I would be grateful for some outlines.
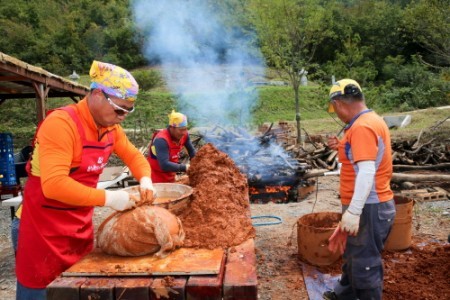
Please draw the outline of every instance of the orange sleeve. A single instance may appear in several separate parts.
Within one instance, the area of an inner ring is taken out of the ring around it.
[[[150,177],[151,171],[150,166],[147,160],[143,154],[130,142],[126,135],[121,126],[116,126],[115,148],[114,151],[129,168],[134,177],[139,181],[142,177],[146,176]]]
[[[41,126],[37,135],[38,151],[39,170],[43,192],[46,197],[63,202],[68,204],[80,206],[89,206],[104,205],[105,198],[105,194],[104,190],[88,187],[71,178],[69,175],[71,168],[79,166],[81,162],[81,139],[75,124],[69,115],[63,111],[55,111],[48,116]]]
[[[365,161],[375,161],[377,156],[378,150],[378,138],[377,134],[371,127],[367,126],[359,126],[353,130],[349,141],[352,146],[352,150],[354,162]]]

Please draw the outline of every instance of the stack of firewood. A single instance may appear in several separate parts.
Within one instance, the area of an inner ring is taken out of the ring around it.
[[[435,165],[450,162],[450,145],[441,143],[434,143],[434,138],[428,141],[423,143],[419,143],[418,140],[408,140],[397,142],[392,142],[393,157],[393,161],[394,165],[417,165],[421,166],[426,165]]]

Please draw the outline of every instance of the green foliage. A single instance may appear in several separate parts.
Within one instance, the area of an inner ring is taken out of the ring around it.
[[[254,125],[261,124],[264,122],[275,122],[279,120],[294,121],[295,119],[295,101],[294,92],[291,87],[266,86],[259,88],[259,99],[253,111],[253,121]],[[301,119],[303,120],[307,120],[325,117],[327,115],[326,110],[326,105],[328,101],[327,90],[319,86],[311,86],[303,87],[300,87],[300,104],[302,108]]]
[[[450,4],[448,0],[419,0],[411,3],[405,11],[405,16],[403,20],[403,24],[407,33],[417,42],[428,51],[423,53],[427,60],[438,66],[445,67],[450,67]]]
[[[168,115],[172,109],[177,109],[175,99],[172,94],[165,92],[156,92],[144,91],[139,93],[138,98],[136,101],[136,111],[128,116],[123,123],[123,127],[132,128],[139,127],[156,129],[157,128],[165,128],[168,123]]]
[[[405,111],[442,105],[448,105],[450,100],[450,82],[438,74],[433,73],[428,70],[426,66],[420,63],[416,57],[411,63],[405,64],[403,57],[390,57],[386,59],[386,63],[383,68],[384,74],[388,77],[394,78],[374,89],[374,95],[378,100],[376,105],[385,111],[393,110],[396,111]]]
[[[262,50],[265,60],[270,67],[265,78],[260,74],[254,76],[254,81],[269,79],[289,81],[290,87],[258,87],[260,95],[253,108],[254,124],[270,121],[295,119],[297,101],[301,118],[317,129],[328,122],[314,121],[315,117],[326,117],[325,109],[331,76],[354,78],[361,83],[369,106],[380,111],[400,111],[449,104],[450,90],[450,29],[448,0],[348,0],[344,1],[316,0],[225,0],[221,1],[207,0],[205,1],[224,23],[224,30],[236,36],[246,36],[252,45],[256,45]],[[0,9],[0,51],[62,76],[67,76],[74,70],[81,75],[80,83],[89,85],[89,67],[94,59],[117,64],[131,70],[142,88],[137,103],[138,109],[125,120],[124,126],[128,128],[158,128],[166,126],[168,113],[173,109],[184,109],[179,100],[193,95],[173,95],[166,92],[157,71],[143,71],[146,63],[140,49],[146,40],[145,32],[135,28],[129,0],[78,0],[66,1],[38,0],[1,1]],[[31,138],[35,123],[35,100],[7,100],[1,105],[0,131],[11,131],[25,139]],[[299,70],[306,69],[310,81],[326,83],[323,86],[300,87]],[[48,99],[47,109],[71,103],[71,99]],[[240,98],[237,92],[230,101],[234,107]],[[232,117],[239,120],[241,116],[237,113]]]
[[[2,37],[0,41],[0,50],[34,65],[40,66],[49,71],[58,74],[69,74],[73,69],[80,73],[87,73],[91,64],[94,59],[115,63],[127,68],[143,65],[145,61],[140,51],[142,43],[142,39],[131,21],[131,13],[128,6],[130,2],[125,0],[105,1],[93,1],[79,0],[69,1],[32,0],[28,1],[7,1],[0,6],[0,33]]]
[[[358,33],[353,36],[348,36],[343,42],[343,50],[336,51],[336,59],[333,61],[325,64],[324,69],[327,74],[334,74],[338,79],[345,78],[351,78],[356,80],[363,85],[374,80],[378,73],[369,55],[371,51],[370,47],[360,45],[362,41]]]
[[[138,83],[141,91],[146,91],[156,87],[162,84],[162,79],[160,73],[156,70],[150,69],[146,69],[144,70],[139,70],[132,72],[132,74]]]

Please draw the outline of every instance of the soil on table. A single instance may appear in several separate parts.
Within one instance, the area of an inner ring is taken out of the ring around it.
[[[189,176],[190,184],[194,189],[189,207],[179,216],[186,234],[184,247],[194,247],[214,249],[219,247],[226,248],[238,245],[255,236],[255,230],[252,225],[250,215],[250,208],[247,179],[240,172],[229,156],[215,148],[212,144],[205,144],[196,154],[189,169]]]

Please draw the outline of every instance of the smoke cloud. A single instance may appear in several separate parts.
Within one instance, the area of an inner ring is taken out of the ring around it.
[[[251,111],[258,99],[257,90],[248,85],[250,76],[264,76],[265,67],[259,49],[255,49],[250,42],[254,37],[249,35],[244,35],[242,30],[228,28],[221,20],[221,16],[211,10],[213,6],[205,0],[140,0],[134,2],[133,12],[137,26],[147,34],[144,52],[149,61],[159,60],[165,81],[171,91],[176,95],[180,111],[198,126],[222,125],[226,126],[233,125],[245,126],[251,123]],[[210,136],[208,141],[214,143],[219,149],[229,154],[250,178],[272,177],[274,173],[273,169],[285,170],[288,155],[277,143],[268,142],[262,145],[258,139],[246,138],[245,142],[236,140],[234,145],[221,143]],[[290,171],[295,173],[296,164]],[[250,136],[242,132],[244,136]]]
[[[177,96],[177,101],[182,110],[191,120],[195,120],[197,126],[204,126],[212,123],[225,125],[236,124],[248,124],[251,120],[251,110],[257,99],[256,89],[248,87],[249,69],[263,74],[264,66],[259,49],[252,47],[250,40],[254,37],[244,34],[239,30],[232,30],[226,27],[219,15],[212,10],[213,6],[206,1],[196,0],[148,0],[135,1],[133,9],[136,25],[147,33],[147,37],[144,53],[148,59],[160,61],[165,82],[173,93]]]

